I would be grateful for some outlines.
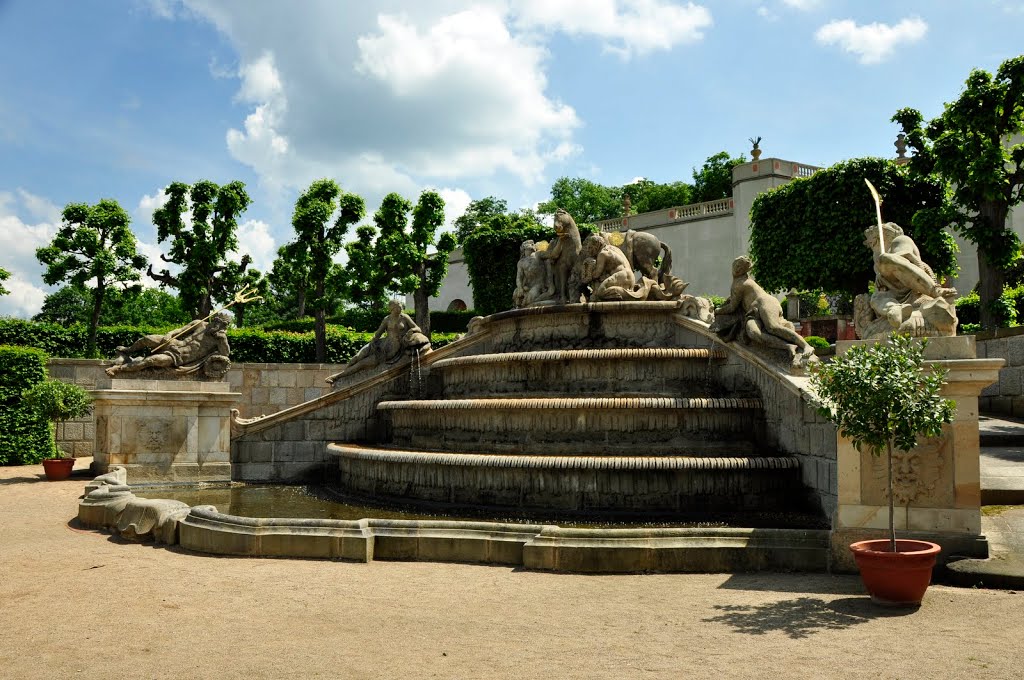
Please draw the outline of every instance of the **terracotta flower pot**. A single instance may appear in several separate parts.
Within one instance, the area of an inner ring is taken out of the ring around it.
[[[44,471],[48,480],[55,481],[64,480],[69,478],[75,463],[75,458],[62,458],[58,459],[49,459],[43,460]]]
[[[902,539],[896,540],[897,552],[890,552],[890,539],[878,539],[851,543],[850,549],[859,568],[862,580],[872,600],[879,604],[890,606],[919,606],[930,581],[934,564],[941,549],[939,545],[925,541]]]

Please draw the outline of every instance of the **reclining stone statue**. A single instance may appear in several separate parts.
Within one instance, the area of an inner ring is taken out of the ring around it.
[[[814,350],[795,330],[794,326],[784,318],[781,303],[773,296],[767,293],[749,274],[753,264],[747,256],[740,256],[733,261],[732,268],[733,279],[729,297],[723,305],[715,309],[715,322],[711,327],[722,339],[729,342],[741,340],[756,347],[787,351],[792,369],[804,370],[809,363],[817,361]]]
[[[889,222],[880,226],[884,236],[884,250],[880,241],[879,226],[873,226],[865,230],[865,243],[873,252],[875,276],[875,293],[857,295],[854,302],[854,321],[858,337],[864,339],[881,339],[895,331],[916,336],[950,336],[956,333],[957,320],[954,302],[958,292],[954,288],[940,287],[931,268],[922,260],[917,245],[897,224]]]
[[[158,378],[223,379],[230,365],[229,355],[230,351],[226,333],[231,317],[225,312],[218,312],[206,320],[195,320],[164,335],[155,334],[143,336],[127,347],[118,347],[114,364],[105,370],[108,376],[114,377],[135,373],[135,377]],[[141,352],[149,352],[148,356],[140,356]]]
[[[384,365],[395,364],[403,358],[416,354],[421,355],[430,352],[430,340],[404,311],[402,303],[393,299],[389,304],[389,314],[381,323],[372,340],[351,358],[344,369],[326,379],[327,383],[332,385],[341,378]]]
[[[521,308],[554,303],[555,290],[550,261],[540,259],[535,241],[527,240],[521,246],[519,261],[517,265],[516,288],[513,294],[513,308]]]
[[[588,297],[589,302],[612,301],[659,301],[680,300],[687,284],[680,279],[651,267],[654,278],[642,274],[638,282],[628,254],[611,239],[619,234],[607,234],[590,234],[583,243],[580,279],[583,284],[592,288]]]

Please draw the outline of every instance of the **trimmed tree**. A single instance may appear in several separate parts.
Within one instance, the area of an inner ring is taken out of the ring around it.
[[[767,290],[816,290],[853,295],[867,291],[869,282],[874,280],[873,262],[870,251],[864,244],[864,230],[876,221],[873,202],[864,182],[865,177],[877,187],[884,200],[883,211],[887,220],[898,223],[920,248],[923,258],[939,276],[950,275],[956,272],[955,244],[946,229],[944,186],[934,179],[915,177],[892,161],[878,158],[861,158],[836,164],[807,178],[795,180],[755,198],[751,211],[750,253],[755,263],[758,282]]]
[[[3,282],[9,279],[11,275],[6,269],[0,268],[0,296],[10,294],[3,284]]]
[[[692,173],[693,185],[691,200],[696,203],[711,201],[732,197],[732,168],[747,161],[742,154],[735,158],[730,158],[728,152],[722,151],[712,156],[708,157],[700,170],[694,169]]]
[[[237,181],[221,186],[209,181],[200,181],[191,186],[178,182],[173,183],[164,190],[169,200],[154,212],[153,219],[157,227],[158,243],[170,240],[169,255],[160,255],[164,261],[178,265],[182,270],[174,276],[166,268],[157,274],[150,265],[148,275],[162,285],[175,288],[186,309],[196,318],[206,317],[211,312],[213,298],[233,294],[239,279],[252,260],[246,254],[231,268],[226,255],[238,247],[236,235],[238,218],[251,202],[242,182]],[[184,219],[190,207],[192,215],[190,222]]]
[[[37,249],[36,254],[38,260],[48,268],[42,278],[49,286],[66,281],[73,286],[92,284],[92,304],[85,356],[94,357],[96,350],[96,336],[107,287],[113,284],[135,282],[140,279],[140,270],[146,263],[146,259],[137,253],[135,237],[129,226],[130,218],[127,213],[114,199],[104,199],[92,206],[82,203],[69,203],[62,212],[63,223],[49,246]]]
[[[959,97],[945,106],[942,114],[925,124],[920,111],[907,107],[896,112],[892,120],[900,125],[914,154],[909,164],[912,171],[923,177],[939,176],[951,185],[953,207],[951,223],[965,238],[977,246],[982,327],[997,326],[995,303],[1002,294],[1007,269],[1020,255],[1020,241],[1006,222],[1010,209],[1024,200],[1024,143],[1019,140],[1024,131],[1024,59],[1023,55],[1002,62],[994,77],[980,68],[971,72]]]
[[[307,281],[312,282],[312,296],[307,302],[314,312],[316,360],[321,363],[326,361],[326,307],[328,302],[327,285],[333,258],[341,248],[349,226],[359,221],[365,213],[364,200],[357,195],[343,192],[335,181],[328,179],[322,179],[313,182],[310,186],[296,201],[292,223],[297,235],[295,244],[307,253],[308,269]],[[337,215],[332,224],[331,216]]]
[[[486,225],[493,216],[504,214],[508,212],[507,203],[504,199],[499,199],[493,196],[488,196],[484,198],[471,201],[462,215],[453,221],[455,229],[455,238],[458,245],[462,244],[466,238],[482,226]]]

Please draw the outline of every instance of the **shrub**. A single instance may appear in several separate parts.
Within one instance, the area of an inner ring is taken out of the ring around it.
[[[820,336],[811,335],[803,339],[812,347],[816,349],[829,349],[831,345],[828,340]]]
[[[87,415],[91,410],[92,398],[86,390],[75,384],[53,379],[48,379],[35,384],[24,392],[22,396],[26,404],[52,423],[54,427],[57,423]],[[62,451],[54,445],[45,458],[58,458],[65,457]]]
[[[25,391],[46,379],[45,367],[47,359],[46,353],[38,349],[26,347],[0,346],[0,465],[20,465],[37,463],[49,454],[55,447],[51,429],[45,417],[30,405],[22,396]]]

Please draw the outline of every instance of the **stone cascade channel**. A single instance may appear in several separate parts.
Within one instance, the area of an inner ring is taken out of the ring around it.
[[[543,315],[510,312],[493,318],[493,338],[477,353],[434,360],[420,394],[388,397],[376,404],[382,432],[378,442],[334,443],[327,450],[339,460],[339,482],[346,492],[374,497],[530,513],[556,512],[571,515],[659,515],[804,511],[807,494],[801,483],[798,459],[765,446],[763,405],[756,389],[728,388],[718,374],[729,355],[710,337],[684,332],[664,322],[661,332],[638,337],[616,304],[601,311],[581,309]],[[556,326],[556,332],[537,333],[546,324]]]

